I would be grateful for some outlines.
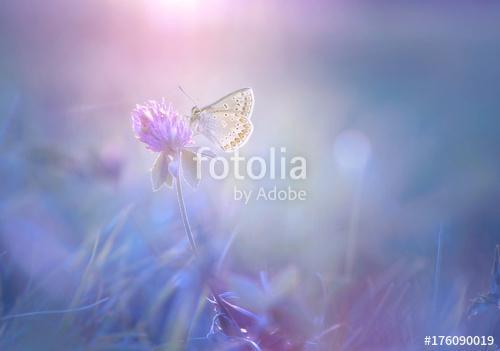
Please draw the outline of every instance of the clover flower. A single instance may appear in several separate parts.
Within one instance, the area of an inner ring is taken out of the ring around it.
[[[138,139],[142,142],[146,144],[148,149],[157,152],[165,152],[171,155],[174,155],[186,146],[192,144],[192,132],[189,126],[189,122],[175,111],[171,104],[162,99],[162,102],[150,101],[143,105],[137,105],[132,114],[133,129]]]
[[[132,112],[132,127],[137,139],[145,144],[148,149],[159,154],[151,170],[153,190],[158,190],[165,184],[170,188],[174,180],[180,177],[181,161],[184,171],[183,177],[191,186],[195,187],[199,181],[196,176],[196,163],[194,158],[196,149],[191,148],[194,144],[192,137],[193,133],[190,127],[189,121],[178,113],[171,104],[163,99],[159,102],[152,100],[143,105],[137,105]]]

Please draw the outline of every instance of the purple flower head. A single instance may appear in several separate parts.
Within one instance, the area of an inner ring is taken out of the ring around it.
[[[186,120],[176,112],[171,104],[162,99],[162,102],[149,101],[144,105],[137,105],[132,112],[132,126],[137,139],[146,144],[147,148],[155,152],[165,152],[171,155],[175,155],[183,148],[192,143],[192,133],[188,121]]]

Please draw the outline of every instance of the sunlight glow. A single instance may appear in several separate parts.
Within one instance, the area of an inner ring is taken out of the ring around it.
[[[151,0],[157,3],[158,9],[162,8],[165,10],[193,10],[197,8],[200,4],[202,2],[199,0]]]

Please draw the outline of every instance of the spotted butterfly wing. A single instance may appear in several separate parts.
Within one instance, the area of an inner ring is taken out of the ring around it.
[[[230,152],[239,148],[247,142],[253,130],[253,125],[250,120],[254,103],[254,98],[252,88],[244,88],[229,94],[212,104],[199,110],[198,127],[198,131],[206,136],[215,143],[220,146],[223,151]]]

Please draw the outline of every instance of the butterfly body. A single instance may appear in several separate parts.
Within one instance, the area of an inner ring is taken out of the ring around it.
[[[247,142],[253,130],[253,125],[250,120],[253,109],[254,101],[253,92],[251,88],[243,88],[229,94],[209,105],[200,109],[197,106],[193,107],[190,120],[192,129],[196,132],[204,135],[220,147],[223,151],[230,152],[239,148]]]

